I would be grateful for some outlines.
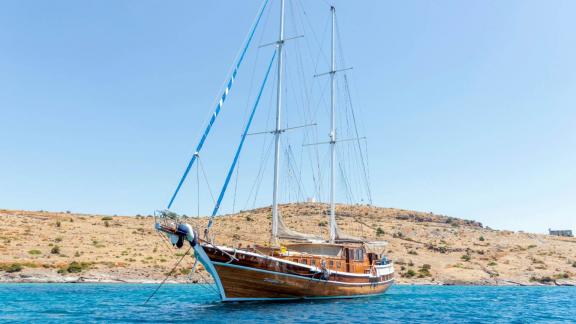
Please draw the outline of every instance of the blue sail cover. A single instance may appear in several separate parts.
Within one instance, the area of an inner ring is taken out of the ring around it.
[[[256,29],[269,0],[265,0],[254,24],[251,30],[248,38],[240,56],[235,66],[230,78],[218,103],[200,140],[196,147],[194,154],[188,164],[183,175],[180,180],[177,187],[170,200],[167,209],[170,209],[190,170],[196,160],[213,125],[233,84],[235,78],[254,35]]]

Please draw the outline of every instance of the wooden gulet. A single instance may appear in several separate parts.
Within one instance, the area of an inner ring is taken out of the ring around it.
[[[329,142],[331,155],[330,170],[330,207],[329,220],[330,236],[328,242],[320,242],[309,236],[289,230],[285,226],[278,211],[280,146],[280,136],[286,130],[281,128],[283,56],[284,36],[284,0],[280,0],[280,19],[279,38],[259,93],[244,131],[234,159],[207,226],[204,230],[204,239],[200,238],[199,233],[168,210],[171,206],[191,167],[196,159],[229,91],[264,10],[269,3],[265,0],[233,71],[229,81],[199,144],[166,210],[158,212],[154,227],[167,235],[175,246],[181,248],[186,241],[192,246],[196,258],[212,276],[222,301],[279,300],[366,297],[384,293],[394,282],[394,264],[382,255],[385,242],[368,242],[340,234],[336,223],[335,200],[336,119],[335,110],[335,73],[346,69],[337,70],[335,64],[335,8],[331,6],[332,22],[332,50],[330,71],[324,74],[331,76],[331,128]],[[208,235],[233,172],[275,57],[277,64],[276,125],[274,132],[275,143],[271,241],[269,246],[254,246],[242,248],[235,248],[215,245]],[[288,238],[308,243],[290,243],[281,245],[279,240]]]
[[[196,257],[213,277],[223,301],[277,300],[365,297],[384,293],[394,281],[394,268],[391,262],[379,259],[376,253],[366,253],[362,245],[318,243],[287,245],[286,249],[257,246],[251,248],[239,249],[214,245],[198,237],[197,233],[188,224],[181,224],[177,226],[157,224],[157,229],[169,235],[175,245],[182,246],[184,239],[192,245]]]

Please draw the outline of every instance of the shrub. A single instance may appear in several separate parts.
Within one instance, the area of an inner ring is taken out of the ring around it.
[[[416,274],[416,272],[414,270],[410,269],[405,273],[405,277],[406,277],[410,278],[415,276]]]
[[[575,267],[576,269],[576,260],[574,263],[573,261],[572,267]]]
[[[57,237],[56,239],[55,237],[55,242],[59,243],[60,242],[62,241],[62,237]]]
[[[415,250],[411,250],[407,252],[409,253],[408,254],[414,255],[418,255],[418,254]]]
[[[252,217],[248,216],[245,217],[246,221],[250,221],[248,222],[254,221],[254,219]]]
[[[101,220],[104,221],[109,221],[113,220],[113,218],[109,216],[104,216],[106,217],[102,217]]]
[[[385,234],[384,230],[380,227],[379,226],[376,230],[376,234],[377,236],[381,236]]]
[[[42,252],[40,250],[32,249],[34,250],[29,250],[28,253],[32,255],[40,255]]]
[[[81,264],[75,261],[74,261],[70,263],[67,269],[68,272],[71,273],[77,273],[82,272],[83,268]]]
[[[321,227],[325,227],[327,226],[327,222],[326,221],[322,221],[318,223],[318,226]]]
[[[429,264],[423,264],[420,268],[418,277],[420,278],[429,277],[431,276],[430,269],[431,269],[431,265]]]
[[[79,273],[88,269],[92,266],[92,263],[86,262],[81,262],[73,261],[64,268],[60,269],[57,271],[59,274],[74,273]]]
[[[471,260],[471,256],[469,254],[465,254],[461,256],[461,259],[467,262]]]
[[[13,263],[5,268],[5,271],[8,273],[20,272],[23,268],[19,263]]]
[[[101,248],[105,247],[107,246],[101,243],[97,240],[92,240],[92,245],[94,245],[94,247]],[[122,252],[122,255],[128,255],[128,253],[124,254],[124,252]]]
[[[496,262],[492,261],[491,260],[488,264],[488,266],[495,266],[498,264]]]
[[[530,278],[531,283],[532,282],[537,282],[541,283],[546,284],[550,283],[554,281],[551,277],[547,276],[538,278],[533,276],[533,277]]]
[[[109,227],[110,225],[108,221],[106,221],[108,220],[104,221],[104,225],[105,227]]]
[[[556,279],[566,279],[570,278],[570,277],[569,273],[561,273],[554,275],[553,278]]]
[[[56,222],[56,227],[59,227],[57,228],[61,227],[61,222],[62,221],[58,220]]]
[[[485,238],[482,236],[480,236],[479,239],[479,241],[485,241]]]
[[[51,250],[51,253],[54,254],[60,254],[60,247],[58,245],[54,245]]]

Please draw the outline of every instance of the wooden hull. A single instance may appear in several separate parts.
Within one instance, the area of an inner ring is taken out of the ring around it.
[[[333,273],[326,277],[309,274],[310,270],[306,268],[298,269],[298,265],[265,256],[249,255],[234,251],[234,257],[230,257],[232,251],[223,251],[217,248],[197,246],[201,251],[197,255],[213,276],[220,291],[223,301],[277,300],[366,297],[384,293],[393,283],[393,276],[379,277],[367,275],[358,275],[342,273]]]
[[[384,293],[391,285],[392,281],[373,284],[352,284],[307,278],[288,274],[276,273],[250,268],[246,268],[239,266],[232,266],[228,264],[214,264],[223,287],[227,301],[248,300],[279,300],[325,298],[346,298],[361,297],[380,294]]]

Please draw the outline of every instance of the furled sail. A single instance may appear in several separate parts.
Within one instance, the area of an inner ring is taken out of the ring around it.
[[[302,241],[319,242],[324,240],[311,234],[301,233],[297,231],[291,229],[287,227],[283,220],[281,213],[278,213],[278,237],[283,239],[298,240]]]
[[[335,242],[340,243],[344,243],[351,242],[349,243],[356,242],[366,242],[366,240],[348,234],[343,232],[338,226],[337,223],[335,224],[336,232]]]

